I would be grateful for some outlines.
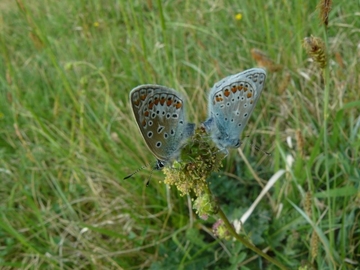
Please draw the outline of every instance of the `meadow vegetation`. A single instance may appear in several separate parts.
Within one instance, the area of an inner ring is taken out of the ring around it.
[[[40,1],[4,0],[0,3],[0,269],[279,269],[275,265],[233,239],[221,240],[213,235],[212,226],[218,220],[215,214],[204,221],[195,214],[192,198],[163,183],[164,174],[154,170],[149,187],[145,186],[152,169],[146,168],[127,180],[123,178],[145,164],[156,162],[143,141],[132,116],[128,96],[131,89],[140,84],[154,83],[174,88],[186,97],[187,118],[198,125],[207,118],[207,96],[214,83],[227,76],[252,67],[265,66],[267,70],[266,86],[243,134],[242,151],[231,150],[218,171],[211,174],[208,181],[220,207],[230,221],[240,218],[253,202],[269,179],[278,172],[285,171],[243,225],[239,234],[288,269],[360,269],[360,68],[358,64],[360,56],[360,3],[356,1],[333,1],[326,27],[319,17],[318,1],[260,0],[161,1],[141,0]],[[326,64],[321,67],[304,49],[304,38],[316,36],[323,41]]]

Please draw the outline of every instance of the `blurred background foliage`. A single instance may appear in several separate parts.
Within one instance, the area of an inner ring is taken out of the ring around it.
[[[157,181],[164,178],[162,172],[154,172],[148,188],[145,184],[151,172],[147,168],[124,182],[125,176],[147,163],[156,161],[144,144],[131,114],[128,98],[129,91],[139,84],[156,83],[176,89],[186,97],[188,120],[199,124],[207,118],[207,94],[213,84],[224,77],[255,66],[265,65],[268,72],[266,86],[243,135],[243,159],[234,149],[223,161],[223,168],[208,180],[229,220],[239,219],[255,199],[268,179],[280,169],[287,169],[286,173],[271,190],[245,224],[241,233],[259,247],[291,269],[302,267],[309,269],[355,269],[359,267],[360,143],[359,8],[358,1],[338,1],[332,5],[327,29],[320,21],[316,1],[235,1],[181,1],[175,0],[159,1],[103,1],[3,0],[0,4],[1,53],[0,62],[0,264],[2,269],[273,269],[276,268],[237,242],[216,240],[210,228],[217,219],[200,220],[193,212],[191,199]],[[328,78],[307,55],[303,47],[303,39],[312,35],[324,39],[328,56]],[[273,155],[267,156],[261,151],[269,151]]]

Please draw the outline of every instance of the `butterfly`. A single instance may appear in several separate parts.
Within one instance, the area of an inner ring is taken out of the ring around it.
[[[237,74],[229,76],[216,83],[212,88],[209,95],[208,112],[208,118],[203,124],[203,126],[219,149],[228,153],[227,148],[238,148],[241,144],[239,137],[246,125],[252,113],[264,87],[266,76],[265,70],[258,68],[252,68]]]
[[[174,90],[161,85],[145,84],[132,89],[129,96],[133,114],[141,134],[145,142],[149,149],[157,159],[154,169],[160,170],[172,161],[178,158],[182,147],[188,138],[194,134],[195,124],[189,123],[185,120],[185,116],[184,99]],[[134,173],[125,178],[131,177]]]

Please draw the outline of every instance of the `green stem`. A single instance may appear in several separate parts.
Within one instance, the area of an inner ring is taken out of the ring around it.
[[[324,88],[324,105],[323,118],[324,116],[323,125],[324,152],[325,160],[325,166],[326,188],[328,192],[332,189],[331,188],[329,170],[329,149],[327,128],[328,124],[329,112],[329,100],[330,78],[329,61],[328,46],[329,48],[326,25],[324,31],[324,40],[325,48],[326,64],[323,70]],[[330,246],[334,246],[334,230],[329,230],[329,238]],[[329,228],[332,228],[332,224],[334,224],[333,216],[332,211],[328,211]],[[334,209],[333,206],[333,198],[330,196],[328,196],[328,204],[330,209]]]
[[[265,253],[261,250],[256,247],[251,243],[247,240],[238,234],[236,232],[234,228],[220,207],[218,209],[218,214],[228,230],[230,234],[245,246],[264,258],[277,266],[281,269],[287,269],[286,267],[276,260]],[[210,190],[208,186],[208,192],[211,197],[212,195]]]

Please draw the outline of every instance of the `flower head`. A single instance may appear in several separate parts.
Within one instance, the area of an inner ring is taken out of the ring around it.
[[[325,46],[324,42],[320,38],[312,36],[308,37],[307,36],[304,40],[303,45],[306,51],[309,55],[322,69],[326,66],[327,62],[326,56],[325,53]]]
[[[206,180],[212,172],[216,171],[220,168],[223,155],[216,147],[211,145],[204,130],[202,128],[198,128],[195,133],[195,134],[181,151],[181,162],[174,161],[173,168],[164,168],[165,177],[164,182],[169,185],[175,185],[182,195],[189,194],[190,192],[194,192],[196,196],[200,196],[206,189],[208,184],[207,184]]]
[[[238,13],[235,15],[235,19],[238,21],[242,20],[242,14],[241,13]]]

